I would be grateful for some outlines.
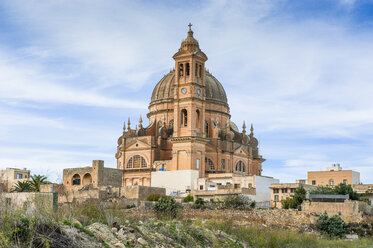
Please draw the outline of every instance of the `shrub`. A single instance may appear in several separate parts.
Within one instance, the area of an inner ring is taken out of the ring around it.
[[[16,226],[13,235],[14,240],[18,240],[22,242],[20,243],[25,243],[29,241],[31,239],[33,230],[33,224],[35,223],[30,222],[30,221],[27,217],[22,217],[17,221]]]
[[[180,204],[177,203],[174,198],[167,198],[161,197],[156,203],[153,208],[157,216],[157,218],[162,219],[172,219],[176,218],[180,208],[181,208]]]
[[[205,203],[203,198],[197,198],[195,202],[196,205],[204,205],[204,203]]]
[[[311,194],[335,194],[334,189],[332,187],[328,186],[317,186],[316,189],[311,190],[310,193]]]
[[[287,209],[291,208],[295,209],[299,208],[299,207],[306,198],[306,191],[302,186],[298,188],[297,188],[294,195],[292,197],[281,201],[282,203],[282,207],[283,209]]]
[[[356,191],[353,191],[353,189],[351,185],[349,185],[341,183],[334,188],[334,192],[337,194],[344,195],[348,194],[350,199],[353,200],[360,200],[360,198]]]
[[[223,203],[225,208],[242,209],[246,208],[246,207],[250,206],[251,202],[250,200],[242,195],[230,195],[225,198]]]
[[[183,202],[193,202],[194,201],[194,197],[192,195],[188,194],[183,200]]]
[[[331,236],[343,237],[346,233],[347,229],[346,223],[341,219],[339,215],[335,215],[329,219],[328,215],[324,214],[322,215],[321,215],[317,221],[316,226],[317,229],[322,232],[326,233]]]
[[[205,206],[205,202],[203,198],[197,198],[194,203],[194,205],[192,205],[192,208],[197,209],[203,209],[205,208],[204,204]]]
[[[146,200],[149,201],[158,201],[161,197],[161,195],[159,194],[150,194],[147,198]]]
[[[107,222],[106,218],[105,217],[105,213],[107,210],[102,207],[99,203],[92,201],[93,202],[88,201],[86,202],[78,205],[73,208],[75,218],[81,223],[84,225],[88,225],[97,222],[103,223]]]
[[[250,205],[251,208],[255,208],[256,206],[256,201],[252,201]]]

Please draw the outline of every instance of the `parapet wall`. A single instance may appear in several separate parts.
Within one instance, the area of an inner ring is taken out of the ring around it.
[[[346,200],[345,202],[313,202],[307,201],[303,202],[301,208],[302,208],[302,212],[316,214],[322,214],[326,213],[330,216],[337,215],[341,215],[341,218],[348,222],[360,222],[362,219],[364,214],[372,214],[372,207],[365,203],[366,202]]]
[[[124,196],[125,198],[132,199],[137,199],[141,201],[142,201],[146,200],[149,195],[153,194],[157,194],[165,196],[166,194],[166,189],[164,188],[155,187],[141,186],[127,186],[121,188],[121,196]]]
[[[57,193],[51,193],[29,192],[15,192],[13,193],[5,193],[1,194],[1,204],[5,205],[0,207],[5,207],[9,209],[18,209],[26,207],[31,210],[41,208],[49,210],[56,210],[58,205],[58,197]]]

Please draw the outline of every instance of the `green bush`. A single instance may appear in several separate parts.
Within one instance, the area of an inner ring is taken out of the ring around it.
[[[98,203],[91,201],[93,202],[86,202],[82,204],[76,205],[73,209],[74,215],[78,221],[84,225],[88,225],[96,222],[105,223],[107,222],[105,215],[107,211],[107,209],[105,209]]]
[[[203,209],[205,208],[204,204],[205,206],[205,202],[203,198],[197,198],[192,206],[193,209]]]
[[[29,241],[31,239],[33,230],[34,221],[30,221],[29,219],[25,217],[21,217],[18,221],[17,219],[16,227],[14,230],[13,236],[14,240],[17,240],[21,242],[21,243],[25,243]]]
[[[351,185],[349,185],[341,183],[334,188],[334,192],[337,194],[344,195],[348,194],[350,199],[353,200],[360,200],[360,197],[355,190],[354,192],[353,189]]]
[[[242,195],[230,195],[225,198],[224,199],[223,203],[225,208],[242,209],[244,209],[250,206],[251,205],[251,201],[247,198]]]
[[[329,218],[327,214],[322,214],[318,219],[316,224],[316,228],[320,231],[326,233],[331,236],[343,237],[346,233],[347,229],[346,223],[341,219],[339,215],[334,215],[333,217]]]
[[[202,207],[205,203],[204,199],[202,198],[197,198],[195,202],[196,205],[201,205]]]
[[[188,194],[183,200],[183,202],[193,202],[194,201],[194,197],[192,195]]]
[[[157,218],[162,219],[172,219],[176,218],[180,208],[181,208],[180,204],[176,202],[174,198],[167,198],[161,197],[156,203],[153,208],[157,216]]]
[[[161,195],[159,194],[152,194],[148,196],[146,200],[149,201],[158,201],[161,197]]]
[[[294,195],[292,197],[281,201],[283,210],[284,209],[288,209],[291,208],[295,209],[299,208],[299,207],[306,198],[306,191],[302,186],[298,188],[297,188]]]

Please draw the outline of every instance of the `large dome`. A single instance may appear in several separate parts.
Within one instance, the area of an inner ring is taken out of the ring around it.
[[[152,94],[150,105],[157,104],[155,103],[168,101],[169,102],[173,101],[174,97],[175,72],[174,70],[173,70],[163,77],[158,83],[155,87]],[[205,93],[206,101],[223,105],[228,106],[228,104],[225,90],[221,84],[212,74],[205,70]]]

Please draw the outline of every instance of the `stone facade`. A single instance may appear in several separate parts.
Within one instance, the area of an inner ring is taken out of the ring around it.
[[[49,184],[44,184],[40,185],[40,192],[46,193],[50,193],[55,192],[59,194],[64,194],[65,192],[63,184],[51,183],[47,183]]]
[[[104,167],[104,161],[98,160],[93,160],[92,167],[86,167],[63,169],[63,183],[66,194],[73,191],[77,191],[83,188],[89,186],[94,188],[107,187],[122,187],[122,179],[123,171],[119,169],[107,168]]]
[[[125,198],[130,199],[137,199],[141,201],[145,201],[148,197],[150,195],[155,194],[159,195],[164,196],[166,195],[166,191],[165,188],[152,187],[144,186],[127,186],[122,188],[122,193]]]
[[[360,184],[360,174],[361,173],[350,170],[342,170],[342,169],[339,165],[337,166],[327,167],[327,171],[311,171],[307,173],[307,184],[317,186],[321,185],[323,186],[330,185],[328,186],[333,186],[337,185],[341,183],[353,185]]]
[[[14,186],[18,181],[28,181],[30,177],[30,170],[24,169],[10,168],[8,168],[4,170],[0,170],[0,179],[1,189],[7,192],[10,192]]]
[[[153,90],[147,116],[150,124],[146,127],[143,126],[141,116],[137,127],[132,129],[130,121],[123,128],[123,132],[118,141],[117,151],[115,156],[117,160],[117,168],[123,170],[123,186],[140,185],[152,185],[152,171],[182,171],[193,170],[198,172],[198,177],[203,178],[211,174],[238,172],[248,176],[261,175],[263,159],[258,150],[258,141],[254,136],[252,125],[248,136],[246,132],[246,126],[243,122],[242,131],[238,130],[237,126],[232,122],[225,90],[218,80],[204,67],[208,57],[200,50],[198,41],[193,37],[193,31],[189,29],[187,37],[182,43],[178,51],[173,57],[175,61],[175,68],[162,78]]]

